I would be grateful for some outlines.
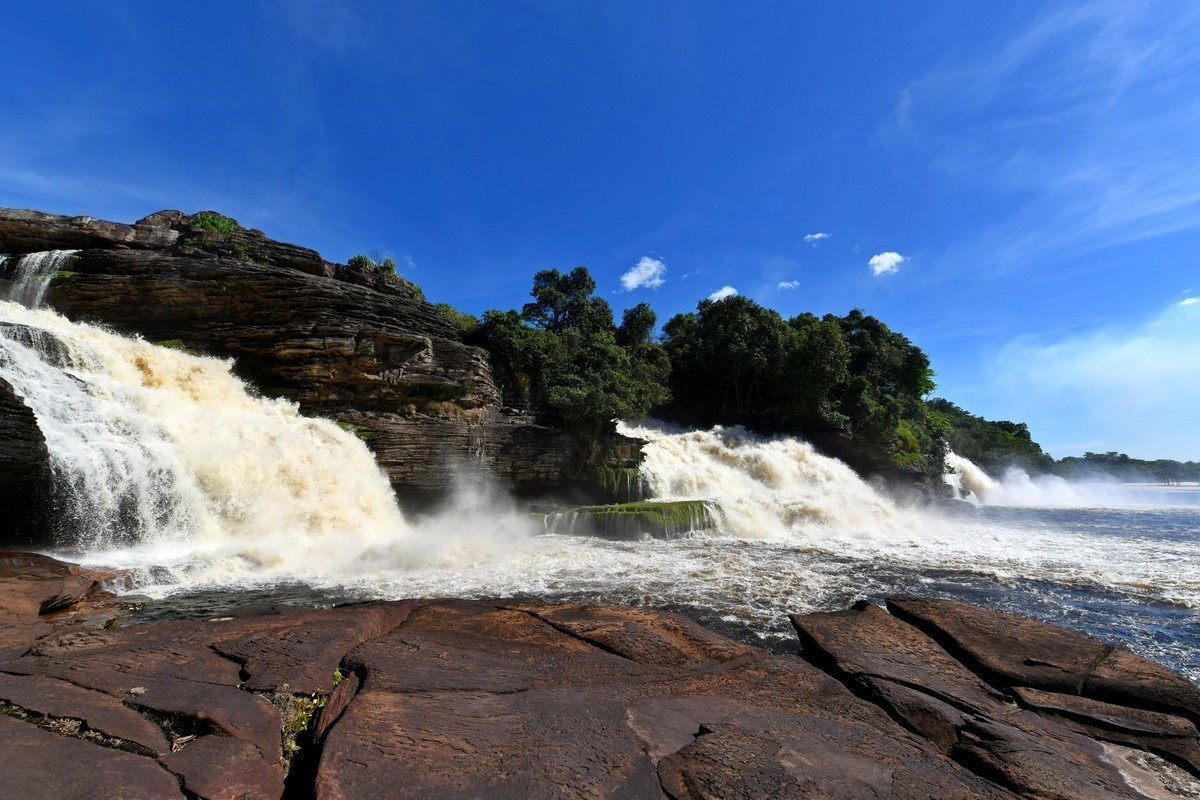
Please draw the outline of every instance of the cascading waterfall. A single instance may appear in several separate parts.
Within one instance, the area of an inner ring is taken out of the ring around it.
[[[409,530],[386,480],[367,448],[355,437],[329,421],[302,417],[293,403],[252,396],[224,361],[186,354],[68,320],[52,312],[0,300],[0,372],[34,412],[47,443],[57,491],[62,545],[93,553],[131,545],[206,563],[213,576],[247,571],[295,573],[335,570],[376,547],[391,546]],[[11,295],[35,304],[52,270],[70,254],[59,252],[21,257]]]
[[[79,251],[73,250],[56,250],[31,253],[19,256],[4,256],[0,264],[0,271],[11,271],[9,277],[10,285],[6,294],[6,299],[29,308],[37,308],[42,304],[51,275],[68,265],[69,259]]]
[[[666,501],[705,500],[715,510],[718,529],[724,534],[746,539],[804,539],[836,531],[841,535],[872,537],[902,522],[894,504],[876,492],[842,462],[817,454],[809,443],[793,438],[759,436],[738,427],[676,433],[657,425],[622,425],[621,433],[647,441],[641,471],[653,499]]]
[[[959,498],[977,505],[1027,508],[1142,507],[1175,506],[1195,506],[1195,499],[1191,492],[1178,491],[1172,496],[1161,487],[1151,485],[1121,484],[1113,480],[1069,481],[1054,475],[1032,476],[1016,466],[1010,466],[998,480],[966,458],[949,451],[945,460],[950,471],[943,477]]]

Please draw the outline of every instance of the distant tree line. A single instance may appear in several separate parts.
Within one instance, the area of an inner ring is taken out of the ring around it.
[[[675,315],[663,325],[661,337],[655,338],[656,315],[646,302],[625,310],[618,325],[608,301],[594,295],[596,285],[585,266],[566,272],[545,269],[534,276],[530,302],[519,310],[488,311],[477,321],[443,304],[438,307],[476,343],[488,349],[507,404],[556,412],[587,454],[596,454],[597,444],[618,418],[635,419],[650,414],[691,425],[740,424],[762,432],[846,438],[881,456],[883,464],[941,475],[947,449],[967,458],[996,476],[1013,465],[1034,473],[1054,472],[1069,478],[1101,473],[1124,479],[1169,482],[1200,480],[1200,464],[1169,461],[1139,461],[1114,452],[1055,461],[1033,440],[1025,423],[985,420],[942,398],[925,399],[935,388],[929,357],[905,336],[857,308],[843,316],[803,313],[789,319],[741,295],[699,302],[696,311]]]
[[[1176,484],[1186,482],[1200,482],[1200,462],[1182,462],[1174,460],[1144,460],[1132,458],[1125,454],[1111,451],[1100,454],[1086,451],[1082,457],[1066,457],[1056,462],[1053,471],[1061,477],[1083,479],[1106,477],[1132,482],[1152,482],[1168,484]]]

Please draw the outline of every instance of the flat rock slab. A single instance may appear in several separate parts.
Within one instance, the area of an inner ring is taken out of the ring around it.
[[[631,609],[525,604],[501,607],[481,604],[435,603],[418,609],[396,630],[351,652],[346,662],[362,680],[362,688],[327,736],[315,785],[318,798],[621,797],[864,796],[864,786],[879,797],[1000,797],[1009,795],[946,759],[925,741],[906,732],[872,704],[859,699],[825,674],[794,657],[777,656],[727,640],[675,615]],[[727,765],[717,776],[710,767],[717,762]]]
[[[12,706],[42,717],[79,720],[87,729],[111,738],[124,740],[156,754],[166,753],[170,747],[161,728],[108,694],[88,689],[57,679],[37,675],[23,676],[0,673],[0,699]]]
[[[44,730],[32,724],[0,714],[0,748],[4,754],[0,761],[0,792],[6,797],[34,800],[40,798],[60,800],[94,800],[101,797],[110,800],[180,800],[184,797],[176,777],[154,760]]]
[[[93,576],[41,556],[0,557],[0,677],[0,795],[22,797],[376,798],[1015,798],[1079,799],[1200,797],[1198,742],[1191,705],[1194,685],[1135,655],[1042,623],[943,601],[891,601],[895,616],[876,606],[793,617],[805,656],[778,655],[727,639],[675,614],[636,609],[525,602],[405,601],[237,619],[157,622],[109,630],[90,623]]]
[[[892,613],[926,632],[994,682],[1082,696],[1118,704],[1183,712],[1200,721],[1200,689],[1182,676],[1162,666],[1127,651],[1043,622],[1008,613],[991,611],[957,601],[924,599],[896,599],[887,601]]]
[[[1196,726],[1182,716],[1105,702],[1070,694],[1012,685],[1013,676],[1053,686],[1082,690],[1089,670],[1114,652],[1112,647],[1032,620],[939,601],[889,601],[889,608],[919,608],[924,618],[937,611],[959,611],[974,624],[960,631],[972,650],[940,637],[940,628],[914,625],[871,604],[861,603],[848,611],[793,616],[806,658],[836,675],[863,696],[871,698],[912,731],[919,732],[957,762],[1004,785],[1021,796],[1087,799],[1094,797],[1145,797],[1125,767],[1113,761],[1103,742],[1119,742],[1164,756],[1198,775]],[[1115,673],[1119,682],[1154,672],[1128,653],[1134,667],[1127,673]],[[1054,651],[1054,634],[1063,638],[1063,653]],[[980,631],[1003,631],[994,641],[981,635]],[[1029,625],[1030,635],[1023,638],[1020,626]]]

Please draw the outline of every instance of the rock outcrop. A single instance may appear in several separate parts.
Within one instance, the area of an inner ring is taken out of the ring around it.
[[[147,623],[113,628],[112,601],[80,570],[40,557],[0,556],[0,742],[0,784],[24,797],[463,798],[473,797],[616,798],[1097,798],[1194,797],[1200,789],[1195,708],[1200,690],[1177,675],[1131,654],[1044,624],[947,601],[892,601],[896,616],[874,606],[794,617],[803,656],[779,655],[717,635],[673,614],[638,609],[517,602],[403,601],[257,617]]]
[[[274,241],[210,211],[190,216],[177,211],[162,211],[129,225],[25,211],[0,210],[0,253],[16,254],[53,249],[79,249],[67,268],[53,274],[45,302],[72,319],[95,321],[154,342],[234,359],[237,372],[265,394],[293,399],[305,413],[336,419],[363,437],[402,495],[444,494],[464,471],[491,474],[519,493],[538,493],[572,485],[579,460],[570,437],[547,415],[504,408],[485,351],[464,343],[462,331],[401,278],[326,262],[313,250]]]
[[[8,541],[18,545],[28,546],[40,543],[45,533],[45,515],[48,509],[50,471],[46,444],[33,413],[8,382],[0,378],[0,478],[0,507],[5,509],[9,527]]]

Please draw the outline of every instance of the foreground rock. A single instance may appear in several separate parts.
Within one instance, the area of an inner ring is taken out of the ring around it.
[[[1107,649],[1104,698],[1063,691],[1058,683],[977,673],[987,636],[971,642],[981,656],[970,657],[877,607],[795,617],[807,658],[777,655],[724,638],[673,614],[634,609],[517,603],[434,601],[380,603],[254,618],[149,623],[115,629],[96,624],[97,590],[67,581],[88,576],[50,559],[11,555],[0,558],[0,634],[9,645],[0,654],[0,785],[25,797],[370,798],[374,797],[785,798],[1113,798],[1195,796],[1197,734],[1190,711],[1198,690],[1184,679],[1124,652]],[[975,629],[1017,635],[1027,623],[1033,662],[1076,652],[1081,637],[1036,623],[944,601],[904,601],[907,612],[931,619],[967,614]],[[1027,661],[1008,639],[999,639],[1014,663]]]

